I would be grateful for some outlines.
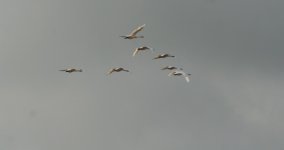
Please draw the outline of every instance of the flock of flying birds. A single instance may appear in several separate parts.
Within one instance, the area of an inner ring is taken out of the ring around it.
[[[182,68],[180,68],[173,66],[168,66],[164,67],[160,70],[168,70],[172,71],[167,75],[170,76],[181,76],[185,78],[186,82],[190,82],[190,76],[192,75],[185,72],[184,72]],[[143,30],[145,26],[145,24],[141,25],[143,26],[140,26],[134,30],[128,35],[123,36],[119,36],[125,39],[129,39],[130,40],[139,38],[143,38],[145,37],[141,35],[137,35],[137,33]],[[133,53],[133,56],[137,55],[137,53],[148,50],[150,50],[153,52],[154,49],[150,47],[145,46],[141,46],[141,47],[136,48]],[[111,68],[107,74],[109,75],[115,72],[130,72],[130,71],[121,67],[116,67],[118,68]],[[82,72],[82,69],[70,68],[66,69],[59,70],[69,73],[76,72]],[[161,54],[152,59],[161,59],[171,57],[175,57],[175,56],[165,53]]]

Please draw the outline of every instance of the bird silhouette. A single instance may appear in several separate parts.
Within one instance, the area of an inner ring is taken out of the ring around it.
[[[141,46],[143,47],[139,47],[134,50],[133,55],[134,56],[140,51],[151,50],[153,52],[154,49],[146,46]]]
[[[110,69],[108,73],[106,74],[108,75],[112,74],[114,72],[119,72],[124,71],[125,72],[129,72],[129,70],[127,70],[121,67],[116,67],[118,68],[114,68]]]
[[[168,54],[161,54],[152,59],[158,59],[170,57],[175,57],[175,56]]]
[[[144,36],[137,36],[137,33],[141,31],[141,29],[142,31],[145,26],[145,24],[144,24],[140,26],[134,30],[128,35],[123,36],[119,36],[125,39],[133,39],[140,38],[144,38]]]
[[[75,72],[82,72],[84,70],[81,69],[70,68],[66,69],[63,69],[58,71],[62,71],[70,73]]]
[[[167,75],[170,76],[183,76],[185,78],[186,82],[190,82],[190,78],[191,74],[188,74],[183,71],[179,70],[175,70],[171,72]]]

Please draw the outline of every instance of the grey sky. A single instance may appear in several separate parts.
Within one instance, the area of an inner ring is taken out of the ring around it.
[[[80,149],[113,150],[239,150],[254,150],[283,149],[284,134],[283,103],[284,52],[283,48],[284,4],[283,0],[162,0],[57,0],[0,0],[0,105],[0,150],[76,150]],[[165,72],[159,70],[166,65],[177,65],[192,74],[192,80],[188,85],[183,78],[169,78]],[[147,27],[140,33],[146,38],[133,41],[125,40],[119,37],[128,33],[134,28],[145,23]],[[134,58],[131,56],[134,48],[140,46],[149,46],[157,49],[155,53],[148,52],[142,53]],[[132,73],[122,73],[105,76],[108,70],[116,65],[129,69]],[[175,55],[174,59],[152,61],[153,56],[165,52]],[[69,74],[57,71],[68,67],[83,68],[83,73]]]

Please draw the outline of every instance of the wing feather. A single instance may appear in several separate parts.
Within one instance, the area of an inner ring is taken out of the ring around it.
[[[173,75],[175,72],[176,71],[171,71],[168,75],[169,77],[173,76]]]
[[[130,35],[134,36],[139,32],[145,27],[145,24],[141,25],[143,26],[140,26],[134,30],[132,31]]]
[[[114,69],[110,69],[107,74],[107,75],[111,75],[109,74],[113,73]]]
[[[133,57],[134,56],[138,53],[138,49],[137,47],[133,53]]]
[[[185,80],[188,82],[190,82],[190,80],[189,76],[185,76]]]

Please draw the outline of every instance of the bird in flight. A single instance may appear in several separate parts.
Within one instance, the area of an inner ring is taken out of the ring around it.
[[[161,69],[162,70],[175,70],[179,69],[180,70],[184,70],[182,68],[178,68],[174,66],[167,66]]]
[[[141,47],[139,47],[134,50],[133,55],[134,56],[140,51],[151,50],[153,52],[154,49],[149,47],[143,46]]]
[[[58,71],[62,71],[70,73],[75,72],[82,72],[82,69],[69,68],[67,69],[63,69]]]
[[[157,59],[171,57],[175,57],[175,56],[168,54],[161,54],[152,59]]]
[[[110,69],[108,73],[106,74],[108,75],[112,74],[114,72],[119,72],[124,71],[125,72],[129,72],[129,70],[127,70],[121,67],[117,67],[119,68],[114,68]]]
[[[171,72],[167,75],[170,76],[183,76],[185,78],[186,82],[190,82],[190,78],[191,74],[188,74],[183,71],[179,70],[175,70]]]
[[[137,33],[141,31],[141,29],[142,31],[145,26],[145,24],[144,24],[140,26],[134,30],[128,35],[123,36],[119,36],[125,39],[131,39],[140,38],[144,38],[144,36],[137,36]]]

